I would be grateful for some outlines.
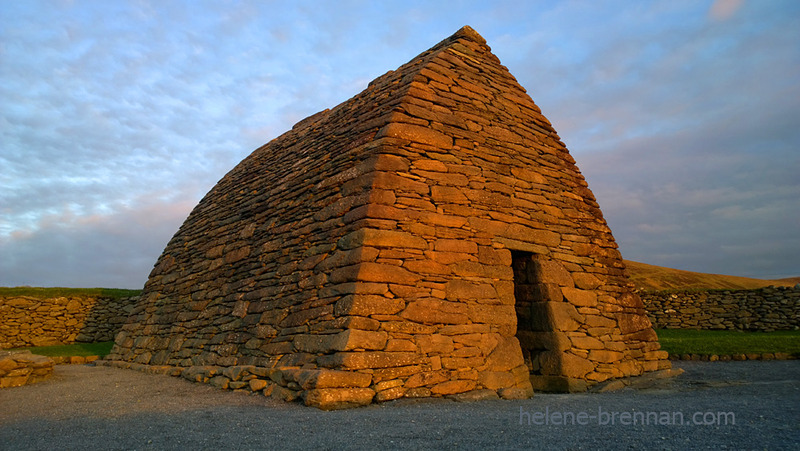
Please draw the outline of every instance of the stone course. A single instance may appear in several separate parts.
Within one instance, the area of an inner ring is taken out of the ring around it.
[[[671,368],[638,297],[633,291],[613,237],[583,176],[548,120],[474,29],[466,27],[404,65],[377,78],[364,91],[335,108],[315,114],[257,150],[235,167],[203,198],[165,248],[108,359],[116,365],[181,373],[183,377],[229,388],[259,390],[328,410],[406,397],[518,398],[532,396],[531,376],[579,379],[589,384]]]
[[[77,342],[96,342],[111,341],[119,331],[138,300],[138,297],[120,298],[111,298],[84,296],[59,297],[42,299],[24,296],[0,296],[0,349],[7,348],[69,344]]]
[[[670,292],[640,292],[650,319],[655,328],[664,329],[736,330],[769,332],[779,330],[795,330],[800,328],[800,286],[794,287],[771,287],[749,290],[721,290]]]
[[[42,381],[52,376],[54,364],[53,360],[47,357],[36,355],[23,351],[0,351],[0,388],[15,387]]]

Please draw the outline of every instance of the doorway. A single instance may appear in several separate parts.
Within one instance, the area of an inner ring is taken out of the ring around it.
[[[543,375],[541,357],[550,348],[548,344],[554,332],[551,316],[548,312],[548,302],[551,301],[548,287],[542,283],[537,262],[540,257],[533,253],[521,251],[512,251],[512,265],[514,281],[515,306],[517,317],[517,330],[516,335],[520,342],[524,359],[532,375]]]

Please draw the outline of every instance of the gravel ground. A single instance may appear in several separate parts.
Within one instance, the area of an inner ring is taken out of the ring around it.
[[[465,448],[554,449],[800,449],[800,361],[676,362],[673,366],[685,369],[685,374],[650,388],[626,389],[611,393],[561,394],[538,394],[530,400],[461,403],[447,400],[403,400],[350,410],[327,412],[244,393],[224,391],[172,377],[105,367],[58,365],[52,379],[35,385],[0,390],[0,449],[17,450],[40,449],[330,449],[361,448],[446,449]],[[633,424],[634,412],[653,412],[673,422],[682,418],[688,423],[695,419],[713,424],[654,424],[642,424],[641,417]],[[716,412],[733,412],[727,419]],[[565,425],[559,414],[568,415]]]

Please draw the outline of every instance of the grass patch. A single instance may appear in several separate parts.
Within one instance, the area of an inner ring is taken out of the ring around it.
[[[42,299],[46,298],[65,297],[97,297],[112,298],[116,299],[126,297],[137,296],[141,294],[141,290],[105,288],[73,288],[53,287],[47,288],[22,286],[24,287],[0,287],[0,296],[28,296]]]
[[[34,354],[50,357],[90,356],[98,356],[103,357],[111,352],[114,341],[107,342],[87,343],[78,343],[67,345],[61,345],[23,348],[16,348],[11,350],[27,350]]]
[[[774,353],[779,352],[800,355],[800,331],[796,330],[788,331],[761,332],[717,331],[677,329],[660,329],[656,330],[662,349],[672,354],[727,355],[755,353],[753,354]]]

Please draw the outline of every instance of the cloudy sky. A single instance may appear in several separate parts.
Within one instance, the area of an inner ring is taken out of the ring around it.
[[[800,3],[794,0],[720,1],[380,1],[123,1],[111,0],[0,1],[0,285],[141,288],[160,252],[194,205],[231,168],[259,146],[289,129],[296,121],[354,96],[376,77],[403,64],[467,23],[481,33],[555,126],[588,179],[626,259],[696,271],[766,278],[800,276]]]

